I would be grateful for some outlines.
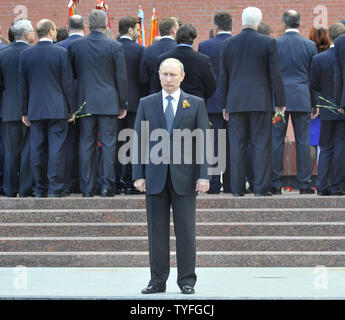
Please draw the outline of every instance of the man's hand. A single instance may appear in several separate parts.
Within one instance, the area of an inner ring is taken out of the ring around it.
[[[280,112],[284,114],[286,110],[286,106],[282,106],[280,107],[276,107],[275,109],[276,113]]]
[[[75,119],[76,115],[73,113],[68,115],[70,116],[69,117],[68,122],[70,123],[75,121]]]
[[[202,179],[198,179],[196,185],[196,191],[199,192],[204,193],[208,191],[210,187],[210,183],[209,180]]]
[[[120,113],[118,117],[118,119],[122,119],[126,117],[127,113],[127,109],[120,109]]]
[[[226,112],[226,109],[223,109],[223,116],[224,120],[228,121],[229,119],[229,113]]]
[[[27,116],[22,116],[22,122],[26,125],[24,126],[30,127],[31,124],[29,120],[28,121],[28,116],[26,115]]]
[[[344,115],[345,113],[344,107],[343,109],[342,107],[338,109],[338,112]]]
[[[146,180],[144,179],[137,179],[134,181],[134,185],[136,189],[137,188],[140,192],[146,192]]]
[[[316,107],[312,107],[311,120],[312,120],[316,119],[319,114],[320,114],[319,110],[320,109]]]

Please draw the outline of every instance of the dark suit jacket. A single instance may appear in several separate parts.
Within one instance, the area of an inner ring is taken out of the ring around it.
[[[128,82],[128,86],[130,90],[128,97],[128,111],[136,112],[139,104],[139,100],[143,95],[142,89],[140,85],[139,76],[139,70],[141,57],[144,50],[144,47],[127,38],[120,38],[119,41],[122,44],[126,61],[127,74]]]
[[[311,61],[313,57],[317,52],[316,44],[313,41],[303,38],[299,33],[291,31],[286,33],[277,39],[277,44],[280,67],[285,89],[286,103],[286,111],[309,112],[311,111],[312,103],[312,96],[309,79]]]
[[[76,107],[71,66],[69,62],[66,50],[47,41],[41,41],[34,46],[27,49],[21,53],[19,65],[19,95],[22,111],[22,115],[28,115],[28,120],[59,119],[67,119],[69,114],[75,111]]]
[[[272,38],[261,34],[254,30],[245,27],[241,33],[226,40],[224,46],[222,54],[220,83],[221,89],[221,103],[228,113],[259,111],[272,111],[273,106],[272,91],[274,94],[276,106],[285,106],[285,101],[284,88],[280,72],[276,45],[276,41]]]
[[[159,56],[156,62],[156,70],[154,74],[155,80],[155,92],[161,91],[161,87],[158,72],[159,66],[162,61],[168,58],[175,58],[181,61],[184,66],[185,77],[181,84],[181,89],[187,93],[206,99],[207,99],[215,92],[217,85],[217,81],[210,58],[208,56],[195,51],[191,47],[183,46],[178,46],[178,47]]]
[[[207,109],[208,113],[221,113],[223,112],[221,104],[220,95],[220,87],[219,83],[220,75],[220,68],[221,54],[224,43],[225,40],[231,37],[231,34],[222,33],[212,38],[199,43],[198,51],[209,56],[211,60],[216,77],[218,84],[217,88],[213,95],[207,100]]]
[[[73,34],[75,35],[70,36],[64,40],[56,43],[56,45],[64,47],[65,49],[69,49],[68,48],[71,43],[72,42],[77,39],[82,38],[82,35],[77,34]]]
[[[334,87],[335,85],[334,91],[334,95],[336,104],[341,107],[345,107],[345,83],[344,79],[345,75],[345,65],[344,61],[345,51],[345,35],[341,35],[336,39],[334,43],[335,47],[335,66]]]
[[[148,47],[144,49],[141,60],[140,65],[140,80],[144,96],[155,92],[154,87],[154,75],[157,57],[162,54],[175,48],[177,45],[175,41],[169,38],[162,38],[159,42],[155,43]]]
[[[93,31],[88,36],[80,38],[72,42],[68,48],[68,52],[72,63],[74,76],[77,80],[78,92],[78,106],[81,106],[85,101],[86,103],[81,113],[89,113],[95,115],[111,115],[115,116],[119,115],[121,109],[127,109],[127,97],[128,93],[127,80],[126,64],[122,46],[119,42],[109,39],[101,32]]]
[[[31,46],[23,42],[14,42],[4,50],[0,51],[0,89],[2,96],[1,104],[2,108],[2,113],[3,121],[21,121],[22,117],[22,110],[20,100],[18,95],[19,75],[18,71],[19,59],[21,52]]]
[[[311,66],[310,77],[311,88],[316,91],[317,91],[320,96],[329,100],[335,103],[334,94],[334,80],[335,58],[335,48],[333,47],[326,51],[316,55],[313,57]],[[324,108],[320,108],[320,120],[345,120],[345,116],[337,112],[336,114]],[[330,105],[326,102],[319,99],[318,104],[325,105]]]
[[[205,130],[209,128],[209,123],[204,100],[200,98],[186,93],[181,90],[181,94],[174,120],[173,129],[188,129],[193,130],[199,128],[205,133]],[[200,178],[209,179],[207,172],[208,167],[207,163],[196,165],[195,156],[196,156],[194,151],[192,164],[183,164],[184,154],[184,145],[182,141],[181,150],[181,154],[182,164],[170,164],[170,174],[173,186],[177,194],[184,195],[191,195],[195,193],[196,180]],[[167,129],[165,117],[163,112],[162,91],[143,98],[141,98],[135,122],[135,130],[138,135],[138,154],[141,154],[141,121],[149,121],[149,138],[153,130],[158,129]],[[153,164],[150,158],[148,164],[143,164],[139,156],[139,164],[133,164],[133,180],[142,178],[146,179],[146,194],[159,194],[165,186],[167,177],[168,168],[168,164]],[[170,138],[170,160],[173,156],[173,136],[171,133]],[[149,141],[148,155],[157,143],[156,141]],[[184,99],[190,103],[190,107],[183,109],[182,106]],[[195,139],[193,139],[193,150],[195,150]]]

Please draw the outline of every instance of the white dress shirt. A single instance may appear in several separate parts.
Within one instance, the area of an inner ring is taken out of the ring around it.
[[[172,96],[173,98],[171,101],[173,107],[174,115],[175,117],[177,109],[179,100],[180,98],[181,90],[179,89],[173,93],[171,94],[167,93],[164,89],[162,89],[163,107],[163,112],[164,114],[168,104],[168,99],[165,98],[168,96]]]
[[[289,28],[285,30],[285,34],[287,32],[295,32],[300,33],[298,29],[296,28]]]

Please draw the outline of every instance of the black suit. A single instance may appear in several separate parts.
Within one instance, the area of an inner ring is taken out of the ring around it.
[[[162,38],[161,40],[144,49],[141,60],[140,65],[140,80],[144,96],[155,92],[154,85],[154,75],[157,57],[162,54],[173,49],[177,46],[176,42],[172,39],[168,38]]]
[[[273,92],[277,106],[285,106],[284,90],[279,68],[276,44],[274,39],[263,35],[252,29],[244,28],[241,33],[227,40],[224,45],[221,63],[221,75],[220,79],[221,91],[221,101],[222,105],[230,115],[229,122],[231,173],[230,172],[232,193],[241,194],[244,190],[246,167],[246,151],[249,137],[252,143],[254,168],[254,193],[264,193],[268,189],[271,170],[271,127]]]
[[[149,241],[151,276],[150,285],[164,285],[168,277],[170,266],[169,260],[170,256],[169,252],[170,208],[172,204],[174,220],[174,227],[176,238],[176,247],[178,274],[177,282],[181,289],[185,284],[194,286],[196,279],[195,269],[196,251],[195,227],[196,199],[195,189],[197,179],[201,178],[208,179],[207,163],[196,165],[196,153],[193,151],[191,164],[184,164],[184,144],[181,145],[181,154],[182,164],[172,164],[173,150],[173,134],[167,137],[170,141],[170,164],[166,163],[153,164],[151,157],[148,164],[144,164],[140,157],[142,149],[141,140],[141,135],[145,136],[143,140],[145,144],[149,143],[147,151],[149,155],[157,142],[147,140],[148,136],[141,129],[141,121],[149,121],[149,136],[155,129],[168,129],[163,111],[163,104],[162,91],[141,99],[139,106],[135,123],[135,130],[138,134],[138,148],[139,164],[133,164],[133,180],[140,179],[146,179],[146,203],[149,237]],[[173,125],[173,129],[188,129],[193,130],[199,127],[204,133],[209,127],[205,103],[201,98],[184,93],[182,89]],[[183,101],[188,101],[191,107],[182,109]],[[186,151],[195,150],[195,140],[192,147]]]
[[[140,98],[143,96],[143,91],[140,84],[139,75],[140,62],[144,48],[144,47],[131,40],[127,38],[120,38],[119,41],[122,45],[124,52],[126,62],[128,85],[130,89],[130,93],[128,97],[128,107],[127,114],[125,118],[119,121],[119,132],[124,129],[133,129],[135,120],[136,113],[139,103]],[[123,166],[117,163],[117,175],[122,176],[122,180],[124,183],[126,189],[133,189],[132,176],[132,167],[130,163]],[[118,143],[117,151],[121,147],[123,143]]]
[[[3,183],[3,165],[4,161],[3,156],[4,156],[3,149],[3,134],[1,116],[1,101],[0,103],[0,195],[2,194],[3,190],[2,191]],[[0,42],[0,51],[8,47],[4,45]]]
[[[30,142],[31,146],[30,155],[31,166],[35,182],[35,195],[44,194],[48,191],[48,195],[62,195],[64,186],[65,144],[68,126],[68,116],[75,111],[75,97],[73,87],[73,80],[71,67],[67,56],[67,52],[64,48],[54,45],[49,41],[40,41],[36,45],[25,50],[21,53],[19,65],[19,95],[22,108],[22,114],[27,115],[31,123]]]
[[[25,196],[32,193],[33,181],[30,164],[30,130],[22,122],[22,113],[20,101],[18,94],[18,66],[20,53],[24,50],[30,47],[27,43],[21,42],[15,42],[6,49],[0,52],[0,87],[2,95],[2,116],[4,135],[4,143],[6,151],[4,159],[4,183],[3,187],[5,195],[11,197],[15,197],[18,192],[20,196]]]
[[[310,87],[309,75],[312,58],[317,52],[316,46],[314,42],[304,38],[297,32],[292,31],[286,33],[277,39],[277,44],[280,68],[284,84],[286,100],[286,120],[291,116],[296,141],[297,175],[300,189],[306,189],[310,188],[312,171],[311,164],[309,143],[310,129],[310,118],[313,94]],[[272,177],[271,186],[276,189],[280,189],[282,184],[284,147],[288,121],[284,123],[280,121],[273,127],[272,136],[273,151],[272,156]]]
[[[115,163],[117,132],[117,117],[120,113],[120,109],[127,109],[127,78],[125,58],[123,52],[122,46],[119,42],[108,39],[102,32],[93,31],[87,36],[73,41],[69,46],[68,51],[72,64],[75,78],[77,79],[78,103],[79,106],[86,102],[82,114],[92,114],[78,120],[80,125],[79,163],[80,169],[80,186],[82,193],[91,194],[95,192],[96,184],[96,173],[97,169],[96,152],[97,133],[99,132],[102,150],[101,158],[103,173],[101,184],[103,189],[113,194],[115,187]]]
[[[210,58],[207,55],[194,51],[192,47],[182,45],[178,45],[177,48],[160,55],[156,61],[156,68],[154,74],[155,79],[154,83],[155,93],[161,90],[160,82],[158,72],[159,66],[162,61],[168,58],[174,58],[179,60],[184,65],[185,77],[181,84],[181,89],[187,93],[206,99],[212,96],[217,87],[217,81]]]

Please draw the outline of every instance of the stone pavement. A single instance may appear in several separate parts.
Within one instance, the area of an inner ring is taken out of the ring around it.
[[[139,292],[146,286],[149,279],[149,268],[38,268],[27,268],[19,266],[15,268],[0,268],[0,299],[100,299],[123,300],[179,300],[183,299],[204,300],[216,300],[277,299],[281,300],[288,299],[322,299],[345,300],[345,268],[328,268],[320,266],[313,268],[223,268],[219,267],[215,268],[201,267],[196,270],[198,278],[195,295],[181,295],[176,282],[176,268],[172,268],[167,284],[167,292],[161,294],[143,295]]]

